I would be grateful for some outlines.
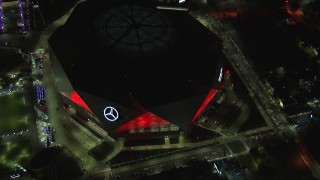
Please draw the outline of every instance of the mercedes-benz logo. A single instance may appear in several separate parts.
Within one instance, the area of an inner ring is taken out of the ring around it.
[[[105,108],[104,111],[104,116],[107,120],[112,121],[116,121],[118,119],[119,115],[118,111],[113,107],[109,106]]]

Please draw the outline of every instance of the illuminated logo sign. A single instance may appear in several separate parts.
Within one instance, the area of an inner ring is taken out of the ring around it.
[[[118,111],[113,107],[109,106],[105,108],[104,111],[104,116],[107,120],[112,121],[116,121],[118,119],[119,115]]]

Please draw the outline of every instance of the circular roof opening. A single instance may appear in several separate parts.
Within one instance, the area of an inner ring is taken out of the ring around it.
[[[169,44],[171,28],[169,23],[166,17],[165,17],[155,10],[150,8],[137,6],[138,5],[129,5],[114,8],[109,10],[104,13],[100,19],[99,26],[98,28],[104,42],[107,47],[112,47],[122,51],[140,53],[146,53],[161,49],[162,48]]]

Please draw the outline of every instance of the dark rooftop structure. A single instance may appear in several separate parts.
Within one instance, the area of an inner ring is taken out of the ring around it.
[[[107,105],[111,105],[120,109],[123,120],[115,122],[107,127],[113,130],[129,119],[133,119],[145,112],[150,111],[167,120],[169,114],[174,116],[175,121],[180,121],[186,127],[211,89],[218,86],[217,81],[221,65],[221,44],[219,39],[211,32],[185,11],[161,10],[157,9],[155,4],[144,1],[113,1],[97,0],[81,2],[75,9],[64,26],[57,29],[49,40],[52,49],[73,87],[92,110],[98,118],[103,118],[102,109]],[[184,112],[185,116],[182,121],[178,116]]]

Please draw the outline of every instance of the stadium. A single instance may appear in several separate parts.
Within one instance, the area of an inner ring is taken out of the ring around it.
[[[196,122],[198,118],[210,102],[218,96],[222,85],[222,70],[223,72],[221,42],[214,34],[195,19],[183,8],[165,7],[161,4],[151,3],[143,1],[114,1],[96,0],[79,3],[65,24],[57,29],[49,39],[50,50],[57,88],[65,104],[75,109],[77,115],[84,120],[89,119],[108,132],[109,136],[113,138],[121,137],[130,138],[179,134],[181,131],[188,132]]]

